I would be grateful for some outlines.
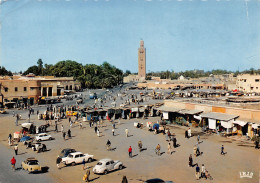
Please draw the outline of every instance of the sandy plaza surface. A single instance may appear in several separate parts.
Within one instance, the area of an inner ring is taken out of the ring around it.
[[[22,182],[56,182],[63,183],[78,182],[85,182],[81,179],[89,167],[91,171],[90,177],[91,182],[102,183],[120,183],[123,176],[127,176],[128,182],[138,183],[153,178],[160,178],[166,181],[172,181],[176,183],[210,182],[219,183],[259,183],[259,150],[255,149],[253,144],[248,142],[240,142],[214,134],[209,135],[202,133],[200,128],[192,128],[192,132],[193,136],[189,139],[185,138],[184,133],[188,128],[183,126],[173,125],[168,126],[171,132],[176,134],[178,148],[172,148],[172,154],[168,154],[167,146],[168,142],[163,134],[155,134],[146,128],[146,122],[155,122],[161,119],[158,117],[150,117],[146,119],[133,118],[129,120],[127,119],[115,120],[116,125],[115,136],[112,135],[112,123],[107,120],[104,121],[99,128],[101,136],[97,136],[93,128],[90,127],[88,122],[83,122],[83,129],[79,129],[79,122],[83,120],[81,118],[71,127],[72,138],[64,141],[60,128],[62,124],[66,132],[69,128],[69,124],[68,119],[62,119],[58,124],[58,132],[53,131],[55,130],[54,121],[47,131],[56,139],[49,141],[45,141],[48,151],[46,152],[37,153],[25,147],[21,142],[18,145],[19,149],[16,157],[17,161],[17,170],[13,172],[10,167],[10,160],[14,155],[14,147],[8,145],[8,134],[21,130],[21,123],[28,121],[28,110],[24,110],[10,109],[7,114],[0,114],[0,143],[1,161],[0,182],[21,182],[18,180],[25,180]],[[75,166],[69,166],[61,165],[61,169],[57,169],[56,162],[57,156],[63,148],[73,148],[81,152],[94,155],[95,162],[86,163],[84,171],[81,163]],[[106,175],[96,175],[92,171],[98,160],[108,158],[123,161],[124,169],[111,172]],[[193,148],[197,143],[197,135],[200,134],[200,141],[199,145],[202,155],[193,158],[193,163],[201,166],[203,163],[213,179],[209,180],[201,179],[196,181],[195,172],[195,167],[188,167],[189,154],[193,154]],[[22,161],[29,157],[33,157],[37,158],[42,166],[48,167],[48,171],[44,173],[34,174],[29,174],[19,168]],[[36,113],[29,119],[37,125],[45,124],[45,120],[38,120]],[[22,118],[19,122],[19,126],[15,126],[15,119],[12,114],[13,112],[21,114]],[[106,151],[106,143],[109,138],[112,144],[113,151]],[[248,177],[240,177],[240,172],[253,172],[252,178]],[[157,144],[161,144],[161,156],[157,156],[155,152],[155,148]],[[46,106],[34,106],[35,111],[38,110],[42,113],[46,110]],[[134,127],[134,122],[139,122],[145,124],[142,129]],[[140,139],[143,144],[144,150],[139,152],[137,144]],[[129,159],[128,152],[129,145],[133,147],[133,157]],[[66,105],[75,104],[75,101],[65,101],[63,98],[62,102]],[[83,105],[89,105],[93,104],[94,100],[86,100]],[[221,156],[221,145],[224,145],[226,154]],[[146,103],[164,102],[161,100],[151,100]],[[126,137],[125,132],[126,127],[129,131],[129,137]],[[97,95],[103,95],[105,91],[99,90]],[[141,91],[136,90],[134,91],[126,91],[129,93],[133,92],[137,93]],[[115,95],[120,90],[116,90],[111,94]],[[117,100],[118,105],[124,101]],[[82,93],[87,96],[88,92]],[[106,104],[111,105],[111,101]]]

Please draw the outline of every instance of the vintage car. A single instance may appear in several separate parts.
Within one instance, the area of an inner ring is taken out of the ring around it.
[[[60,158],[65,158],[66,157],[71,153],[73,153],[77,151],[75,149],[67,148],[68,149],[63,149],[59,155]]]
[[[118,169],[122,169],[123,168],[123,164],[119,160],[115,160],[115,161],[111,159],[107,159],[109,158],[105,159],[101,159],[97,164],[97,165],[94,166],[93,171],[96,174],[106,174],[110,171]]]
[[[35,137],[36,141],[40,142],[41,141],[48,140],[52,140],[53,139],[52,136],[46,133],[41,133],[39,134]]]
[[[38,160],[34,158],[27,158],[26,160],[22,162],[21,166],[23,170],[26,170],[30,173],[36,172],[40,172],[42,170],[40,165],[39,164]]]
[[[93,155],[85,154],[84,154],[81,152],[73,152],[75,153],[71,153],[66,157],[62,158],[62,162],[66,165],[72,164],[71,165],[73,166],[77,164],[79,164],[83,162],[83,158],[85,161],[86,162],[92,162],[93,158]]]

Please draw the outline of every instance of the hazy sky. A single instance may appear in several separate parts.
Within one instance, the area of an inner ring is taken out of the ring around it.
[[[91,63],[100,64],[106,61],[125,71],[127,69],[137,73],[138,60],[137,55],[140,39],[144,40],[147,53],[147,71],[173,70],[178,71],[197,69],[209,70],[214,69],[240,70],[252,68],[260,69],[260,0],[222,0],[218,1],[210,0],[185,0],[181,1],[175,0],[95,0],[67,0],[12,0],[2,1],[0,6],[1,40],[0,65],[4,66],[11,71],[23,71],[28,67],[35,64],[40,57],[44,63],[53,64],[62,60],[74,60],[84,64]]]

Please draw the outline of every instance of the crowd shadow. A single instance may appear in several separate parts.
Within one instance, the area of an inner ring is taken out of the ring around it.
[[[166,152],[162,152],[161,151],[160,156],[164,154]]]
[[[137,154],[133,155],[130,157],[133,158],[139,155]]]
[[[17,154],[18,155],[22,155],[27,153],[28,152],[25,152]]]
[[[100,178],[101,177],[95,177],[97,178],[90,179],[89,182],[92,182]]]
[[[147,150],[147,148],[143,148],[139,151],[141,152]]]

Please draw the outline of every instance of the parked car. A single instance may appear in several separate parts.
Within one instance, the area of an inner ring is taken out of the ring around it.
[[[75,153],[71,153],[66,157],[62,158],[62,162],[66,165],[69,165],[70,164],[74,166],[76,164],[82,163],[84,158],[85,162],[92,162],[94,155],[84,154],[81,152],[73,152]]]
[[[119,160],[115,160],[115,161],[111,159],[102,159],[97,163],[98,164],[94,166],[93,171],[96,174],[106,174],[110,171],[118,169],[122,169],[123,168],[123,164]]]
[[[37,142],[47,140],[52,140],[53,139],[52,136],[46,133],[41,133],[39,134],[35,137],[36,141],[39,141]]]
[[[26,170],[30,173],[36,172],[40,172],[42,170],[40,165],[39,164],[38,160],[34,158],[27,158],[26,160],[22,162],[21,166],[23,170]]]
[[[70,153],[73,153],[77,151],[74,149],[66,148],[68,149],[63,149],[59,155],[60,159],[61,158],[67,157]]]
[[[155,179],[150,179],[145,181],[145,183],[174,183],[171,181],[165,181],[161,179],[157,178],[153,178]]]

